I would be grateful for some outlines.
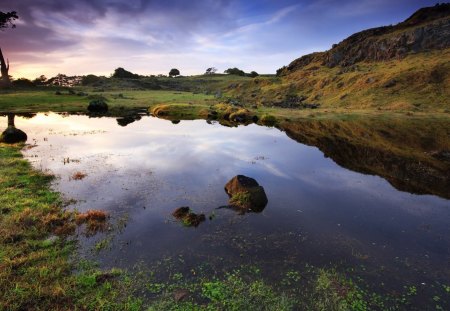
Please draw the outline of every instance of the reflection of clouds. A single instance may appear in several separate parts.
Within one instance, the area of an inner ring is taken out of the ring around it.
[[[161,180],[176,187],[166,191],[195,193],[191,199],[199,200],[205,188],[212,184],[216,193],[222,192],[223,184],[236,174],[248,174],[260,181],[263,186],[276,197],[284,193],[287,206],[308,194],[321,193],[324,197],[333,196],[352,205],[356,196],[372,207],[377,202],[380,209],[386,206],[404,209],[407,213],[416,214],[432,211],[436,205],[445,205],[446,201],[430,196],[416,196],[399,192],[379,177],[360,174],[342,168],[322,154],[318,149],[297,143],[278,130],[251,125],[232,128],[223,127],[218,124],[208,125],[203,120],[182,122],[175,126],[169,121],[145,116],[131,127],[122,128],[116,124],[115,119],[105,118],[90,118],[86,116],[63,116],[51,113],[47,115],[39,114],[31,119],[16,118],[16,124],[28,133],[31,139],[37,139],[39,146],[26,152],[31,155],[39,154],[36,167],[50,170],[62,176],[59,187],[73,195],[90,199],[124,202],[131,201],[129,192],[122,190],[124,181],[134,191],[141,193],[142,200],[149,194],[146,188],[154,184],[156,177],[136,174],[136,172],[152,172]],[[87,171],[88,177],[81,183],[68,182],[68,178],[75,170]],[[64,166],[63,157],[81,159],[81,163]],[[249,160],[259,156],[266,158],[252,165]],[[282,190],[278,184],[286,185]],[[50,136],[48,129],[52,129]],[[163,193],[169,193],[159,189]]]
[[[269,202],[263,215],[245,218],[245,226],[235,225],[232,231],[239,235],[245,232],[259,232],[272,235],[277,230],[290,232],[303,228],[318,249],[308,249],[312,255],[332,254],[335,237],[351,241],[351,245],[368,245],[375,240],[383,241],[387,231],[393,250],[427,250],[413,243],[421,239],[428,245],[439,233],[446,237],[445,221],[448,217],[448,201],[430,196],[417,196],[399,192],[381,178],[357,173],[340,167],[316,148],[297,143],[278,130],[251,125],[246,127],[228,128],[215,124],[210,126],[203,121],[183,121],[174,126],[169,121],[146,117],[125,128],[118,126],[115,119],[90,119],[85,116],[62,117],[54,114],[40,115],[28,120],[18,117],[16,121],[29,135],[30,139],[36,138],[38,146],[26,151],[26,155],[39,155],[35,168],[49,169],[62,177],[55,187],[68,197],[80,200],[74,207],[81,210],[100,209],[109,211],[114,216],[125,213],[130,215],[127,228],[120,238],[124,241],[133,241],[123,253],[116,249],[127,261],[133,257],[157,258],[165,252],[178,251],[187,245],[196,252],[202,250],[202,245],[193,245],[191,241],[202,241],[198,235],[224,229],[230,213],[223,213],[214,221],[201,226],[200,231],[187,231],[183,228],[165,223],[174,209],[180,206],[190,206],[197,212],[208,215],[227,202],[228,197],[223,189],[225,183],[235,175],[242,174],[255,178],[265,189]],[[408,232],[411,243],[403,240],[405,228],[415,228],[422,223],[431,223],[435,232],[427,236],[413,231]],[[76,171],[88,173],[83,181],[69,181],[69,177]],[[64,165],[62,157],[78,158],[81,162]],[[66,133],[80,133],[75,136]],[[53,134],[49,135],[49,127]]]
[[[23,126],[32,132],[32,137],[38,140],[38,146],[32,151],[39,154],[41,160],[39,166],[62,176],[58,186],[60,190],[81,199],[106,203],[130,201],[130,193],[122,189],[124,181],[137,192],[145,193],[145,187],[152,182],[150,178],[142,178],[130,172],[155,172],[158,177],[172,184],[178,184],[178,190],[187,185],[189,192],[197,193],[197,201],[204,193],[204,189],[212,184],[216,184],[214,192],[222,194],[223,184],[235,174],[240,172],[248,163],[248,158],[257,154],[262,154],[267,145],[275,139],[281,139],[285,135],[276,130],[269,130],[256,126],[249,126],[230,129],[217,125],[207,125],[202,121],[184,121],[174,127],[171,122],[153,118],[145,118],[134,124],[133,128],[121,128],[109,118],[91,119],[85,116],[76,116],[64,117],[51,113],[47,115],[39,114],[31,120],[21,120]],[[68,182],[68,177],[76,170],[85,171],[88,175],[82,183]],[[282,170],[269,163],[264,163],[264,172],[277,176],[283,176]],[[66,157],[81,159],[80,163],[72,166],[66,165],[61,160]],[[49,137],[48,143],[44,141],[43,137]],[[52,135],[47,134],[50,127]]]

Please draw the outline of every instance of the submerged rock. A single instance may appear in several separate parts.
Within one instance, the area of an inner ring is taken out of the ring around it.
[[[246,210],[250,210],[254,212],[260,212],[264,209],[268,202],[268,200],[263,187],[259,185],[255,179],[242,175],[237,175],[230,180],[225,186],[225,191],[230,197],[229,204],[236,207]]]
[[[27,134],[21,130],[16,128],[12,126],[10,126],[1,134],[0,138],[0,142],[11,144],[22,142],[25,142],[27,139]]]
[[[176,218],[177,220],[181,220],[183,224],[184,225],[188,227],[196,227],[202,222],[206,220],[206,218],[204,214],[196,214],[191,211],[189,207],[180,207],[175,210],[172,214],[172,216]]]

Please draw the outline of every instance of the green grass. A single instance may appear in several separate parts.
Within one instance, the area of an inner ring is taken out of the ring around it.
[[[84,265],[68,260],[74,253],[76,242],[71,235],[75,227],[73,213],[63,210],[61,196],[48,188],[52,177],[33,170],[28,162],[22,159],[20,151],[21,146],[0,145],[0,205],[0,310],[51,310],[76,309],[99,310],[99,307],[110,310],[138,310],[134,307],[141,301],[129,295],[125,284],[119,281],[119,277],[103,282],[98,281],[103,272],[90,265]],[[76,274],[72,273],[76,268],[80,272]]]
[[[321,110],[327,110],[333,112],[346,111],[375,111],[379,109],[387,111],[407,111],[416,113],[425,112],[442,112],[450,110],[450,49],[435,51],[408,55],[407,57],[384,62],[365,62],[357,63],[357,70],[346,70],[340,67],[329,68],[319,63],[312,63],[298,70],[292,72],[278,80],[271,80],[255,79],[250,81],[242,82],[240,87],[227,90],[224,95],[240,99],[243,103],[252,102],[260,106],[270,107],[275,103],[285,100],[287,96],[306,96],[305,103],[321,103]],[[395,79],[396,83],[391,87],[385,87],[385,83]]]
[[[51,88],[39,88],[32,90],[23,90],[3,91],[0,97],[0,112],[14,112],[18,113],[31,112],[43,112],[47,111],[62,112],[87,112],[87,106],[91,100],[100,96],[105,98],[112,114],[119,114],[125,110],[140,109],[146,109],[157,104],[173,103],[178,104],[204,104],[210,100],[213,100],[213,96],[202,94],[194,94],[190,92],[161,91],[157,90],[140,91],[130,90],[96,92],[89,92],[90,88],[76,88],[76,90],[86,92],[89,96],[79,96],[69,94],[67,90],[61,90],[62,95],[55,95],[55,89]]]

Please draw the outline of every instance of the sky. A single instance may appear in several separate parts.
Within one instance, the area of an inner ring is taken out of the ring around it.
[[[182,75],[203,74],[208,67],[216,67],[220,73],[231,67],[237,67],[247,72],[270,73],[303,55],[313,52],[326,50],[353,33],[369,28],[399,23],[422,7],[435,5],[436,1],[418,0],[214,0],[8,0],[0,0],[0,12],[16,11],[19,16],[15,28],[0,31],[0,47],[11,64],[10,73],[15,78],[24,77],[33,79],[43,74],[50,78],[59,73],[70,75],[92,74],[110,76],[118,66],[142,75],[159,74],[168,74],[171,68],[179,69]]]

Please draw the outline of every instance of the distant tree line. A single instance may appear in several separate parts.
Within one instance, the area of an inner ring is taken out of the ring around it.
[[[13,86],[20,87],[51,86],[69,87],[82,85],[85,86],[97,84],[108,78],[104,76],[99,76],[91,74],[80,76],[70,76],[60,73],[50,79],[43,75],[31,80],[25,78],[13,79],[10,75],[8,78]],[[131,79],[150,78],[179,77],[181,73],[178,69],[172,67],[167,76],[162,74],[156,75],[144,76],[130,72],[121,67],[117,67],[111,75],[110,78],[117,79]],[[258,73],[254,71],[247,73],[235,67],[225,70],[225,74],[250,77],[257,77]],[[213,75],[217,73],[217,68],[213,67],[210,67],[205,70],[205,75]]]

